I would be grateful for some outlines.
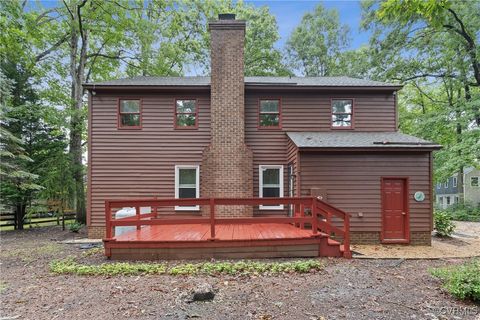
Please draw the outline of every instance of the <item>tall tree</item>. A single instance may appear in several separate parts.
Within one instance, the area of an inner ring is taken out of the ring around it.
[[[337,68],[339,62],[339,56],[347,47],[349,43],[348,35],[349,31],[348,26],[340,23],[338,10],[334,9],[325,9],[321,3],[315,7],[313,12],[306,13],[301,20],[300,25],[295,28],[287,42],[286,49],[292,67],[304,76],[327,76],[339,74]]]
[[[55,53],[65,58],[54,61],[52,71],[49,76],[58,82],[58,75],[62,74],[66,76],[59,94],[56,89],[60,89],[53,84],[47,94],[51,100],[55,100],[66,107],[66,112],[69,118],[69,150],[73,175],[75,182],[75,206],[77,213],[77,220],[84,223],[86,219],[85,187],[84,182],[85,168],[83,162],[86,121],[85,94],[82,84],[91,79],[103,79],[111,77],[121,65],[122,61],[126,63],[132,60],[126,48],[131,42],[124,35],[124,30],[133,25],[132,16],[128,12],[137,4],[126,1],[108,2],[93,0],[68,0],[55,9],[55,14],[60,17],[56,20],[67,39],[65,45],[59,47]],[[68,95],[64,88],[69,88]]]
[[[237,19],[245,20],[247,25],[245,47],[245,76],[281,76],[290,75],[291,73],[282,61],[281,51],[274,46],[279,37],[278,26],[275,18],[266,6],[258,7],[240,1],[226,0],[209,0],[205,1],[197,0],[180,0],[178,8],[179,20],[186,35],[182,45],[184,49],[188,54],[189,59],[185,65],[185,71],[197,74],[208,74],[210,70],[210,34],[207,29],[208,22],[217,19],[219,13],[235,13]]]
[[[406,85],[407,106],[402,106],[401,126],[404,131],[413,132],[444,144],[444,149],[435,155],[437,178],[443,179],[456,172],[461,172],[466,165],[479,165],[479,115],[480,97],[478,77],[478,33],[480,29],[480,3],[475,3],[426,0],[428,1],[413,0],[409,1],[364,1],[364,15],[363,26],[373,31],[371,43],[379,67],[377,71],[382,78],[400,81]]]
[[[2,200],[2,212],[5,205],[13,207],[15,219],[15,228],[22,229],[27,207],[33,198],[34,193],[42,189],[42,187],[36,183],[38,176],[30,172],[27,168],[29,163],[33,161],[25,151],[24,144],[21,138],[13,134],[9,129],[12,123],[16,120],[9,117],[9,113],[12,109],[12,103],[13,99],[12,92],[14,83],[10,80],[0,71],[0,175],[0,193]]]

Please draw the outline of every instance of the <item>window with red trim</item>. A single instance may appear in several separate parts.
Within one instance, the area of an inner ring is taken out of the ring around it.
[[[141,128],[141,111],[140,100],[119,100],[119,128]]]
[[[353,99],[332,99],[332,128],[352,128],[353,114]]]
[[[196,128],[198,124],[198,112],[197,103],[195,99],[180,99],[176,100],[175,111],[175,128]]]
[[[280,99],[265,99],[259,101],[259,128],[280,128],[280,112],[281,114],[280,105]]]

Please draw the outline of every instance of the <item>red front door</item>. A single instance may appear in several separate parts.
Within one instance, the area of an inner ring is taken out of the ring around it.
[[[382,240],[385,242],[396,243],[394,242],[403,243],[408,241],[408,225],[407,190],[407,180],[399,178],[382,178]]]

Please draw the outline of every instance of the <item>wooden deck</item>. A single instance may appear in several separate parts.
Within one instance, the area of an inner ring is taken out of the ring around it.
[[[342,211],[312,197],[299,198],[201,199],[106,200],[106,218],[107,236],[104,240],[106,256],[113,259],[138,260],[180,259],[231,258],[315,257],[321,256],[344,257],[351,257],[349,247],[349,217]],[[276,204],[295,205],[295,213],[293,217],[243,217],[237,218],[215,217],[215,205],[247,205]],[[210,215],[198,217],[162,217],[158,215],[158,207],[174,205],[206,205],[210,207]],[[136,207],[136,216],[115,219],[114,210],[126,207]],[[333,215],[343,219],[344,225],[341,229],[331,223]],[[116,227],[129,227],[133,230],[116,235],[115,231]],[[343,239],[343,244],[330,238],[331,232]],[[140,207],[151,207],[150,213],[141,214]],[[303,226],[308,225],[308,229]]]
[[[290,224],[264,224],[260,223],[258,224],[228,224],[216,226],[216,233],[215,240],[222,241],[270,240],[287,239],[312,239],[312,231],[297,228]],[[125,241],[139,242],[150,241],[161,242],[210,241],[210,224],[184,224],[182,225],[159,225],[145,226],[138,230],[127,232],[116,237],[116,242]]]

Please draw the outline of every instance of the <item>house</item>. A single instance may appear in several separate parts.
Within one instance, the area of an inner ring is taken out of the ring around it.
[[[476,206],[480,205],[480,170],[473,167],[464,168],[463,177],[463,185],[460,185],[458,177],[458,173],[453,175],[443,182],[438,182],[435,189],[436,199],[436,206],[440,208],[445,209],[455,204],[464,203],[468,203]]]
[[[89,150],[88,229],[90,238],[105,238],[106,255],[121,258],[138,257],[190,257],[227,256],[232,257],[336,255],[349,249],[348,243],[389,243],[430,244],[432,225],[432,151],[441,148],[437,144],[400,133],[398,127],[397,93],[399,85],[342,77],[244,77],[244,57],[245,21],[235,20],[234,15],[220,15],[219,20],[209,23],[211,38],[211,77],[140,77],[84,84],[89,93]],[[115,211],[123,207],[136,208],[137,218],[113,219]],[[115,226],[137,226],[131,235],[114,236]],[[338,252],[336,239],[345,242]],[[151,208],[141,213],[140,207]]]

